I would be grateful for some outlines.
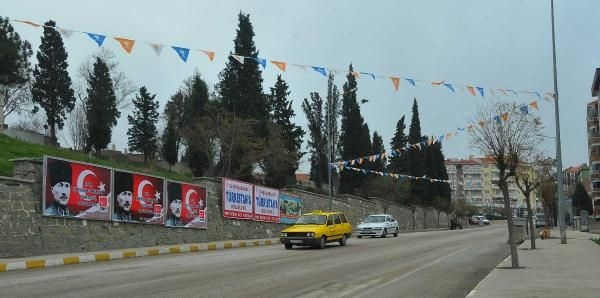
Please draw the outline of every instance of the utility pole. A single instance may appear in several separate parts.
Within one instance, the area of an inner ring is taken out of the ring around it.
[[[552,32],[553,65],[554,83],[554,100],[555,108],[556,146],[556,156],[557,178],[558,204],[558,220],[560,228],[561,244],[566,244],[566,233],[564,213],[564,200],[563,187],[562,164],[560,132],[559,105],[558,101],[559,97],[557,82],[556,52],[555,30],[554,19],[554,0],[551,0],[551,10]]]

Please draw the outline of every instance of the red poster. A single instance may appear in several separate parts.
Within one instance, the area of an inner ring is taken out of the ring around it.
[[[164,208],[163,195],[164,179],[157,177],[117,170],[114,170],[114,188],[113,203],[114,209],[113,216],[113,220],[127,222],[137,222],[155,224],[164,224]]]
[[[70,218],[92,219],[103,220],[110,220],[111,170],[104,167],[46,156],[44,159],[43,207],[45,216],[54,216]]]
[[[207,195],[206,188],[196,185],[186,183],[171,181],[167,181],[167,217],[166,226],[173,227],[200,228],[207,228],[206,210],[207,206]]]

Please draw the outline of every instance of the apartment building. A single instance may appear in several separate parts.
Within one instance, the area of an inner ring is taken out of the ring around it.
[[[452,192],[452,200],[463,199],[487,213],[501,213],[501,209],[504,205],[502,192],[498,186],[499,176],[499,172],[492,158],[484,157],[475,157],[471,156],[467,159],[449,159],[445,161],[446,168],[448,173]],[[522,214],[522,210],[526,208],[525,198],[519,189],[513,177],[508,182],[511,204],[517,214]],[[532,193],[530,200],[533,206],[537,209],[541,208],[541,204],[537,199],[537,193]],[[528,166],[521,170],[530,170]]]
[[[587,105],[587,119],[588,153],[590,176],[591,196],[594,208],[594,215],[600,216],[600,126],[599,119],[600,85],[600,68],[596,68],[591,90],[592,96],[592,100]]]

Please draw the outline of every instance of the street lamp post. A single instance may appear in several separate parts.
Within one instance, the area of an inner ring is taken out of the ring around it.
[[[567,244],[564,213],[564,199],[563,188],[562,165],[560,131],[559,106],[558,102],[559,96],[557,82],[556,52],[555,37],[554,14],[554,0],[551,0],[551,10],[552,32],[553,65],[554,85],[554,100],[555,108],[556,146],[557,185],[558,197],[558,212],[561,240],[561,244]]]

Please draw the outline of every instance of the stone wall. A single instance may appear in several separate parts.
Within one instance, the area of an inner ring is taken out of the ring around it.
[[[153,225],[42,217],[42,160],[20,159],[14,161],[14,170],[13,177],[0,177],[0,257],[18,257],[57,253],[106,250],[124,248],[200,242],[233,239],[252,239],[274,237],[288,225],[244,220],[222,218],[222,187],[220,178],[195,178],[194,182],[208,188],[207,211],[208,229],[204,230],[173,228]],[[412,208],[374,198],[368,199],[344,195],[332,200],[333,209],[345,212],[354,226],[370,214],[387,213],[391,214],[399,221],[402,231],[408,231],[435,228],[446,228],[449,222],[446,213],[440,213],[440,225],[437,224],[437,210],[416,206]],[[319,209],[328,210],[329,198],[325,196],[296,189],[287,189],[303,198],[303,212]]]

